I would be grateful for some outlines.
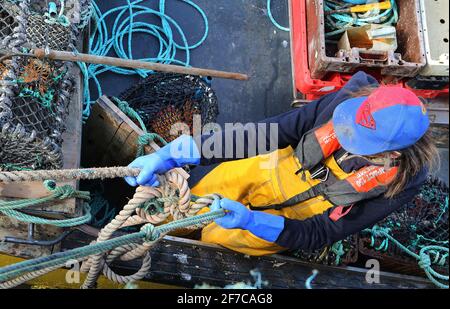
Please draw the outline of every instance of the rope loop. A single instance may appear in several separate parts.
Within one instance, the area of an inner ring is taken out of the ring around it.
[[[45,180],[43,184],[46,189],[53,194],[53,197],[62,200],[73,198],[80,198],[86,200],[90,200],[90,193],[86,191],[79,191],[77,190],[73,187],[69,185],[57,186],[56,182],[53,180]]]

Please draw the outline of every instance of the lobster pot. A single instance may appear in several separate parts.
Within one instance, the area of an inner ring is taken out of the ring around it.
[[[179,134],[170,134],[171,128],[178,123],[184,123],[189,129],[189,133],[192,134],[194,127],[194,115],[201,115],[201,125],[215,121],[218,114],[218,103],[217,98],[210,86],[210,79],[195,76],[166,73],[154,73],[143,80],[120,95],[120,99],[127,102],[134,110],[138,112],[148,130],[158,134],[168,141],[175,139]]]
[[[358,259],[358,236],[356,233],[355,235],[351,235],[345,239],[334,244],[317,250],[296,250],[288,253],[288,255],[293,256],[305,262],[326,265],[338,266],[339,265],[346,265],[356,263]]]
[[[5,1],[1,1],[0,4],[0,46],[2,45],[1,43],[3,39],[12,35],[14,29],[17,25],[17,23],[14,17],[17,12],[18,8],[14,5],[9,2]]]
[[[15,56],[0,64],[0,169],[6,170],[29,169],[51,169],[63,167],[62,135],[66,128],[65,124],[68,116],[68,109],[73,88],[73,64],[68,62],[39,60],[31,57]],[[6,1],[2,1],[1,10],[0,31],[2,35],[1,47],[14,53],[32,48],[48,48],[60,50],[72,50],[79,34],[79,30],[76,23],[70,21],[76,16],[80,19],[80,2],[71,0],[65,3],[65,12],[69,15],[66,20],[69,24],[64,24],[50,19],[45,1],[23,1],[14,6]]]
[[[58,68],[49,64],[33,58],[14,57],[4,66],[1,74],[4,85],[1,90],[0,103],[0,166],[3,170],[26,169],[38,169],[57,168],[62,166],[62,155],[61,146],[63,141],[62,134],[65,129],[64,122],[67,116],[67,111],[73,84],[70,78],[65,73],[68,69],[66,64]]]
[[[412,201],[377,224],[380,227],[390,229],[390,235],[413,252],[419,253],[422,248],[433,245],[448,247],[449,234],[448,232],[449,224],[448,201],[448,186],[443,183],[439,180],[430,177],[422,187],[419,193]],[[393,243],[382,244],[383,238],[377,237],[373,243],[370,236],[364,233],[360,236],[359,245],[361,253],[381,260],[385,266],[397,271],[409,274],[423,274],[422,270],[419,268],[418,261],[408,255]],[[435,256],[434,254],[430,256],[433,263],[433,269],[448,276],[449,271],[448,256],[442,254]]]

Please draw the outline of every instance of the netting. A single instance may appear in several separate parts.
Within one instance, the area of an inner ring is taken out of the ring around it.
[[[345,265],[349,264],[354,263],[358,260],[358,235],[351,235],[345,239],[337,242],[330,246],[327,246],[321,249],[313,250],[295,250],[287,253],[287,255],[295,257],[303,261],[310,263],[320,264],[327,265]]]
[[[390,235],[413,252],[419,252],[422,247],[433,245],[448,247],[449,236],[448,231],[449,225],[448,202],[448,186],[436,178],[429,177],[417,196],[412,201],[377,224],[382,228],[386,228],[390,230]],[[360,236],[360,249],[361,253],[381,259],[386,265],[397,271],[410,273],[422,273],[416,261],[396,246],[387,242],[381,238],[376,239],[373,241],[370,235],[364,234]],[[448,275],[449,271],[448,256],[440,256],[436,262],[438,271]]]
[[[10,3],[1,1],[3,2],[0,2],[0,41],[4,38],[12,34],[13,33],[13,29],[17,26],[17,23],[14,18],[14,11],[12,10],[12,6]]]
[[[27,28],[26,32],[28,41],[30,42],[32,47],[43,48],[47,46],[51,49],[60,50],[64,51],[69,50],[69,46],[71,42],[71,28],[64,26],[60,24],[53,24],[50,31],[46,32],[49,27],[46,21],[46,17],[37,14],[29,16]]]
[[[193,132],[193,117],[196,113],[201,116],[201,125],[215,121],[218,114],[218,104],[217,99],[209,84],[209,80],[194,76],[166,73],[154,73],[136,85],[127,90],[119,96],[120,99],[127,102],[134,110],[138,112],[145,124],[148,130],[162,136],[166,141],[170,141],[176,138],[176,135],[171,135],[170,131],[173,125],[177,123],[183,123],[187,125],[191,133]]]
[[[41,60],[26,56],[12,56],[0,63],[0,169],[5,170],[28,169],[50,169],[62,167],[63,161],[62,150],[63,134],[68,113],[68,108],[73,88],[73,64],[68,62]],[[47,48],[61,50],[71,50],[79,35],[77,24],[68,25],[62,22],[70,20],[63,15],[53,19],[48,15],[48,1],[23,1],[2,1],[0,8],[2,10],[0,47],[9,53],[13,54],[26,51],[31,48]],[[65,3],[73,8],[74,0],[70,0]],[[65,11],[60,8],[60,13]]]

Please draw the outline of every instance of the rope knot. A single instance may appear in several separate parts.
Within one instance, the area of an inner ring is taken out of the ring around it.
[[[76,190],[72,187],[69,185],[65,185],[63,186],[57,187],[54,189],[54,193],[58,194],[60,199],[62,200],[71,198],[75,197],[76,193]]]
[[[425,270],[429,269],[430,268],[432,263],[431,260],[430,256],[426,253],[423,253],[423,251],[420,255],[420,259],[418,263],[419,267]]]
[[[373,236],[378,237],[389,235],[389,234],[391,230],[390,228],[383,227],[377,226],[379,225],[374,225],[371,230]]]
[[[144,232],[145,234],[144,238],[144,242],[153,242],[157,240],[160,236],[160,234],[157,230],[156,232],[155,226],[149,223],[147,223],[141,228],[141,232]]]
[[[44,183],[45,188],[54,194],[57,198],[62,200],[70,198],[76,197],[78,191],[70,185],[57,186],[56,182],[52,180],[45,180]]]
[[[147,145],[151,142],[155,140],[156,136],[156,134],[152,133],[144,133],[144,134],[138,137],[138,144],[143,146]]]

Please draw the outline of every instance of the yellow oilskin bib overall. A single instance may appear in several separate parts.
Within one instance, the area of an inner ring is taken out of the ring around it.
[[[260,155],[255,157],[222,163],[208,174],[192,189],[192,193],[200,196],[212,193],[218,193],[229,199],[237,201],[245,205],[265,206],[281,203],[298,194],[307,190],[321,181],[311,178],[307,171],[305,181],[303,181],[301,175],[296,173],[301,166],[291,146],[265,155]],[[259,238],[246,230],[236,229],[225,229],[212,222],[202,230],[202,241],[218,244],[235,251],[250,255],[257,256],[276,253],[286,249],[275,244]],[[280,210],[269,209],[263,211],[288,218],[302,220],[322,213],[333,205],[325,200],[321,195],[291,207],[287,207]],[[341,170],[332,155],[323,162],[340,181],[351,175]]]

